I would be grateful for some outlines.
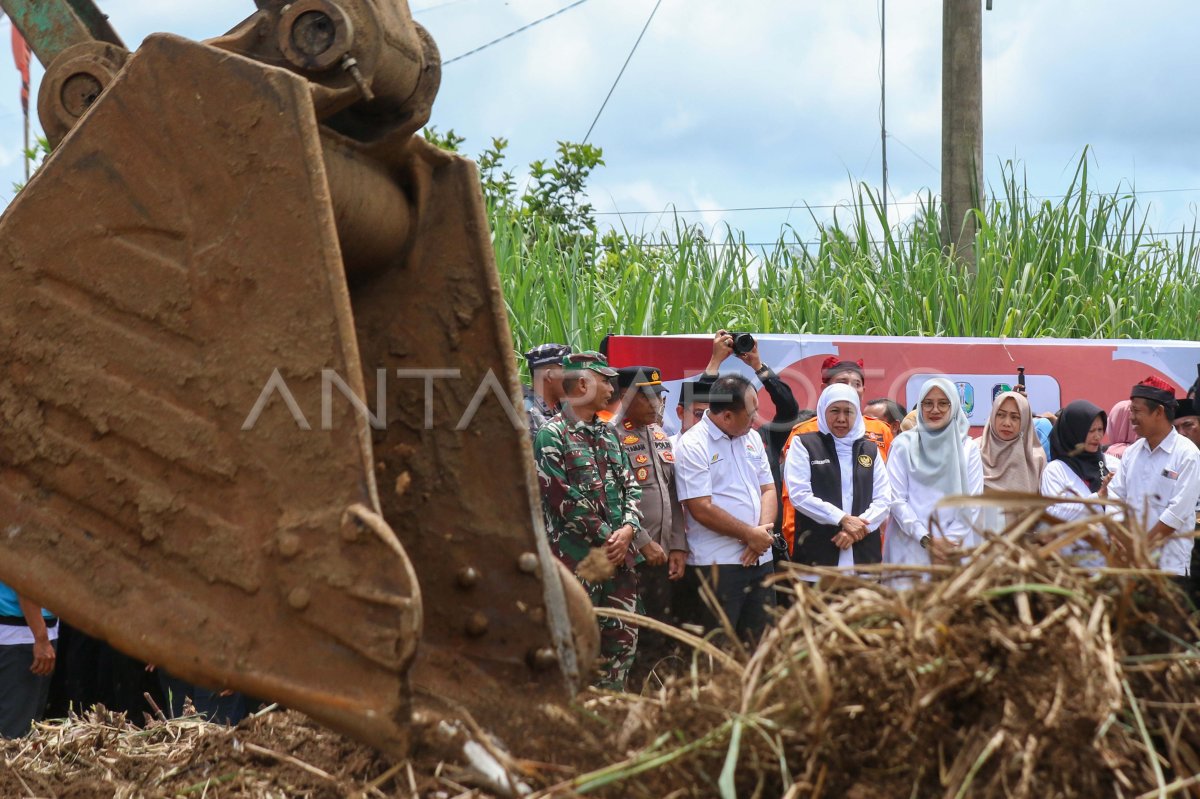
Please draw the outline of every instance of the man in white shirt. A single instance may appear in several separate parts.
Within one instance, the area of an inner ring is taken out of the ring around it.
[[[773,528],[777,506],[774,483],[762,439],[751,429],[757,413],[757,395],[750,382],[738,374],[719,377],[709,388],[709,408],[702,419],[680,438],[675,448],[678,497],[687,511],[688,577],[697,584],[701,578],[708,580],[723,612],[740,638],[747,641],[759,637],[770,621],[770,610],[775,604],[774,591],[763,583],[773,572],[772,554]],[[706,627],[717,628],[716,620],[708,617]]]
[[[1149,378],[1133,387],[1131,394],[1131,423],[1141,437],[1127,448],[1121,462],[1121,467],[1108,486],[1108,494],[1127,503],[1135,517],[1147,531],[1147,545],[1152,551],[1161,548],[1158,557],[1159,568],[1175,576],[1186,589],[1190,571],[1197,500],[1200,495],[1200,449],[1173,429],[1176,403],[1172,388],[1159,378]]]
[[[1200,408],[1197,400],[1190,397],[1178,402],[1174,423],[1175,430],[1200,448]],[[1193,540],[1193,548],[1191,566],[1191,590],[1193,601],[1200,608],[1200,546],[1196,546]],[[1200,535],[1200,499],[1198,499],[1196,510],[1196,533]]]

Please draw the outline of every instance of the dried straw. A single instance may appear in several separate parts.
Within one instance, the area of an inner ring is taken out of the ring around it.
[[[824,580],[818,588],[785,574],[776,580],[794,601],[754,651],[731,650],[643,619],[621,618],[659,629],[696,653],[685,673],[663,676],[662,686],[642,696],[589,691],[571,705],[519,709],[529,730],[553,732],[506,742],[517,747],[501,759],[542,797],[580,795],[623,797],[1042,797],[1161,797],[1186,795],[1200,787],[1200,633],[1189,618],[1183,598],[1153,567],[1141,532],[1098,512],[1073,525],[1051,520],[1039,499],[1001,497],[1013,525],[987,540],[964,564],[927,569],[929,580],[903,592],[888,585],[896,569],[818,570]],[[229,730],[192,718],[150,721],[142,728],[100,709],[69,720],[39,724],[30,737],[1,745],[0,795],[54,797],[85,784],[98,796],[336,797],[488,796],[469,784],[467,765],[422,739],[412,760],[394,764],[291,713],[270,712]],[[1077,568],[1059,553],[1084,536],[1098,544],[1110,565],[1093,573]],[[488,736],[467,718],[459,726],[486,743]],[[456,717],[454,703],[440,703],[437,715]]]

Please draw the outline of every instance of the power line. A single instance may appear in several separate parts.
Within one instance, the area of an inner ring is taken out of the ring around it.
[[[595,116],[584,138],[582,143],[586,144],[594,128],[638,47],[662,2],[662,0],[657,1],[642,30],[630,51],[626,59]]]
[[[433,11],[460,4],[470,0],[444,0],[444,2],[439,3],[423,8],[416,8],[412,9],[412,14],[422,14]]]
[[[709,242],[689,241],[687,246],[699,246],[713,248],[744,247],[749,248],[777,247],[814,246],[822,243],[822,239],[800,240],[782,238],[774,241],[764,242],[743,242],[739,241]],[[1166,237],[1195,236],[1200,237],[1200,230],[1185,229],[1148,235],[1130,231],[1110,234],[1110,237],[1123,238],[1130,238],[1140,235],[1150,243],[1158,242]],[[877,246],[887,244],[910,244],[918,240],[913,238],[893,238],[887,239],[868,239],[864,240],[852,239],[850,243],[857,244],[865,242]],[[638,242],[635,246],[644,248],[671,249],[679,248],[684,242],[672,241],[661,241],[657,242]]]
[[[559,15],[586,2],[588,0],[578,0],[550,14],[533,21],[500,37],[464,53],[442,62],[443,67],[477,53],[506,40]]]
[[[594,216],[631,216],[664,214],[672,212],[676,214],[695,213],[723,213],[802,210],[811,209],[832,209],[848,207],[850,202],[844,201],[840,203],[826,204],[804,204],[751,206],[720,208],[699,208],[677,209],[666,207],[654,210],[648,209],[604,211],[593,211]],[[1103,193],[1097,196],[1115,196],[1125,194],[1139,195],[1146,194],[1187,193],[1200,193],[1200,187],[1188,188],[1151,189],[1126,192],[1116,191]],[[1058,194],[1054,195],[1029,195],[1027,199],[1038,200],[1061,199],[1075,195]],[[890,205],[905,205],[909,206],[927,204],[927,200],[891,200]]]
[[[887,137],[892,139],[901,145],[913,155],[940,175],[940,169],[929,161],[899,138],[892,134],[887,134]]]
[[[720,213],[795,210],[818,209],[830,209],[844,207],[848,207],[849,201],[836,204],[817,204],[813,205],[803,204],[767,206],[752,206],[729,208],[709,208],[669,209],[677,214],[692,213]],[[668,208],[656,210],[605,211],[596,211],[592,213],[597,216],[608,215],[652,215],[669,213]],[[912,200],[911,201],[893,202],[893,204],[918,205],[924,201]]]

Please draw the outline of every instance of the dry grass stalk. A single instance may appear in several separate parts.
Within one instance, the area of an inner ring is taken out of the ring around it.
[[[1165,795],[1189,789],[1200,766],[1200,732],[1196,728],[1200,682],[1200,633],[1190,624],[1181,597],[1153,567],[1139,531],[1099,513],[1071,526],[1046,517],[1047,500],[1006,496],[995,501],[1016,516],[1010,527],[988,539],[960,569],[930,569],[935,579],[902,593],[868,578],[894,576],[895,568],[857,569],[862,577],[814,569],[828,578],[832,589],[816,590],[778,578],[796,600],[748,661],[741,680],[719,672],[697,692],[692,680],[679,680],[646,712],[641,745],[651,748],[664,731],[674,731],[674,749],[659,754],[662,765],[648,772],[635,751],[621,764],[637,775],[621,781],[611,768],[602,771],[615,796],[655,796],[686,786],[688,795],[895,796],[991,797]],[[1095,575],[1064,560],[1058,552],[1084,536],[1097,540],[1112,565]],[[573,788],[593,788],[593,773],[572,781]]]
[[[754,652],[724,651],[689,634],[662,630],[697,653],[687,670],[644,697],[591,691],[573,706],[547,708],[522,723],[543,734],[505,742],[515,747],[505,766],[539,789],[538,797],[589,795],[620,797],[874,797],[1178,796],[1200,786],[1200,638],[1177,592],[1153,568],[1139,531],[1098,513],[1073,526],[1048,520],[1041,499],[1000,497],[1014,524],[988,539],[961,568],[928,568],[930,580],[904,592],[878,581],[896,577],[897,569],[817,570],[829,587],[814,587],[784,575],[776,580],[795,599]],[[143,729],[100,709],[80,718],[39,725],[30,738],[4,743],[0,795],[60,797],[72,785],[92,785],[96,795],[230,797],[324,796],[416,797],[488,796],[462,783],[463,765],[421,743],[411,762],[393,764],[292,714],[270,712],[231,731],[193,719],[151,722]],[[1091,572],[1074,566],[1058,553],[1085,536],[1099,544],[1111,565]],[[441,703],[443,714],[455,716],[452,703]],[[466,728],[488,740],[467,718]]]

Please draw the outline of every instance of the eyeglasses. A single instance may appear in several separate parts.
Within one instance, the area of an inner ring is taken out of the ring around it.
[[[942,411],[949,411],[952,406],[951,402],[947,400],[941,400],[937,401],[929,400],[924,400],[921,404],[922,410],[932,410],[936,409]]]

